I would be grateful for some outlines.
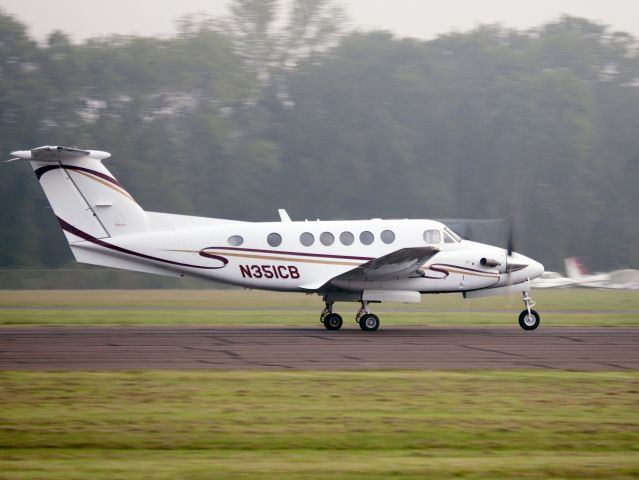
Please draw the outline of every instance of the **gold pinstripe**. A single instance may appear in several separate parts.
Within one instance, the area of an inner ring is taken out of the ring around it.
[[[362,264],[360,263],[323,260],[307,259],[302,259],[294,257],[270,256],[248,254],[221,252],[213,250],[205,250],[206,253],[214,255],[227,256],[246,258],[268,260],[276,260],[292,262],[318,264],[338,265],[349,266],[358,266]],[[200,251],[190,250],[168,250],[172,251],[197,253]]]
[[[450,273],[456,273],[464,275],[472,276],[485,277],[498,277],[498,274],[483,273],[477,272],[471,272],[463,270],[460,270],[448,268],[446,269],[442,268],[442,270],[446,270]]]
[[[296,257],[270,256],[249,254],[237,253],[230,253],[226,251],[204,250],[206,253],[214,255],[226,256],[265,260],[274,260],[303,263],[337,265],[352,266],[359,266],[366,262],[359,263],[309,259],[301,259]],[[441,270],[444,270],[450,273],[456,273],[469,276],[473,276],[494,278],[498,277],[498,274],[475,272],[470,272],[465,270],[461,270],[441,267]],[[192,253],[199,253],[199,250],[177,249],[167,250],[166,251]]]
[[[105,186],[125,196],[132,201],[135,202],[129,193],[120,188],[96,177],[86,172],[75,170],[71,170],[71,172],[80,174]]]

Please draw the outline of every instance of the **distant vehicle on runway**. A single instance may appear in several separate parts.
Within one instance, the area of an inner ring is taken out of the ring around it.
[[[588,272],[581,262],[575,257],[569,257],[564,260],[567,276],[565,277],[557,272],[546,271],[539,277],[532,282],[533,287],[538,288],[555,288],[570,287],[581,288],[620,289],[636,290],[639,289],[639,270],[629,269],[617,270],[609,272],[592,274]]]
[[[26,160],[30,162],[60,224],[77,262],[164,275],[197,277],[255,289],[321,294],[326,305],[319,318],[327,330],[337,330],[343,325],[342,317],[332,309],[335,301],[353,301],[362,304],[355,318],[364,332],[378,330],[380,319],[370,311],[370,304],[384,301],[419,302],[423,293],[461,293],[467,298],[514,293],[522,293],[525,308],[519,316],[519,324],[525,330],[534,330],[541,323],[529,294],[531,280],[543,274],[542,264],[513,251],[512,233],[506,249],[462,239],[443,223],[431,220],[292,221],[284,210],[279,210],[280,222],[249,222],[159,213],[144,211],[101,162],[111,154],[101,151],[55,146],[45,146],[12,153],[14,160]]]

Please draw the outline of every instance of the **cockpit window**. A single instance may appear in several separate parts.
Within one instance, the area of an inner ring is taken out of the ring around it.
[[[441,241],[441,235],[439,230],[431,229],[429,230],[425,230],[423,234],[423,236],[425,243],[430,244],[439,244]]]
[[[444,232],[444,243],[449,244],[456,243],[454,239],[446,232]]]
[[[445,243],[452,243],[456,242],[458,243],[462,241],[461,237],[454,232],[448,227],[445,227],[445,232],[452,237],[453,240],[454,238],[454,242],[448,242],[445,238]]]

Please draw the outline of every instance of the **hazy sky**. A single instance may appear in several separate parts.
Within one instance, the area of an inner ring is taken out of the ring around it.
[[[352,20],[352,26],[362,29],[381,28],[390,30],[401,36],[428,38],[454,30],[463,31],[482,23],[501,23],[507,26],[522,28],[532,27],[556,18],[565,13],[584,17],[611,25],[614,29],[626,31],[639,37],[639,0],[438,0],[343,0],[343,4]],[[0,7],[28,25],[32,35],[42,41],[51,30],[59,29],[70,33],[75,40],[114,33],[149,35],[167,35],[173,32],[175,18],[188,13],[201,12],[217,16],[225,13],[228,0],[0,0]]]

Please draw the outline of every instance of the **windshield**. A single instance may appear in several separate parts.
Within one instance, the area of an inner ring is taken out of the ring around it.
[[[449,227],[445,227],[445,232],[449,234],[455,241],[459,243],[461,241],[461,237],[451,230]]]

